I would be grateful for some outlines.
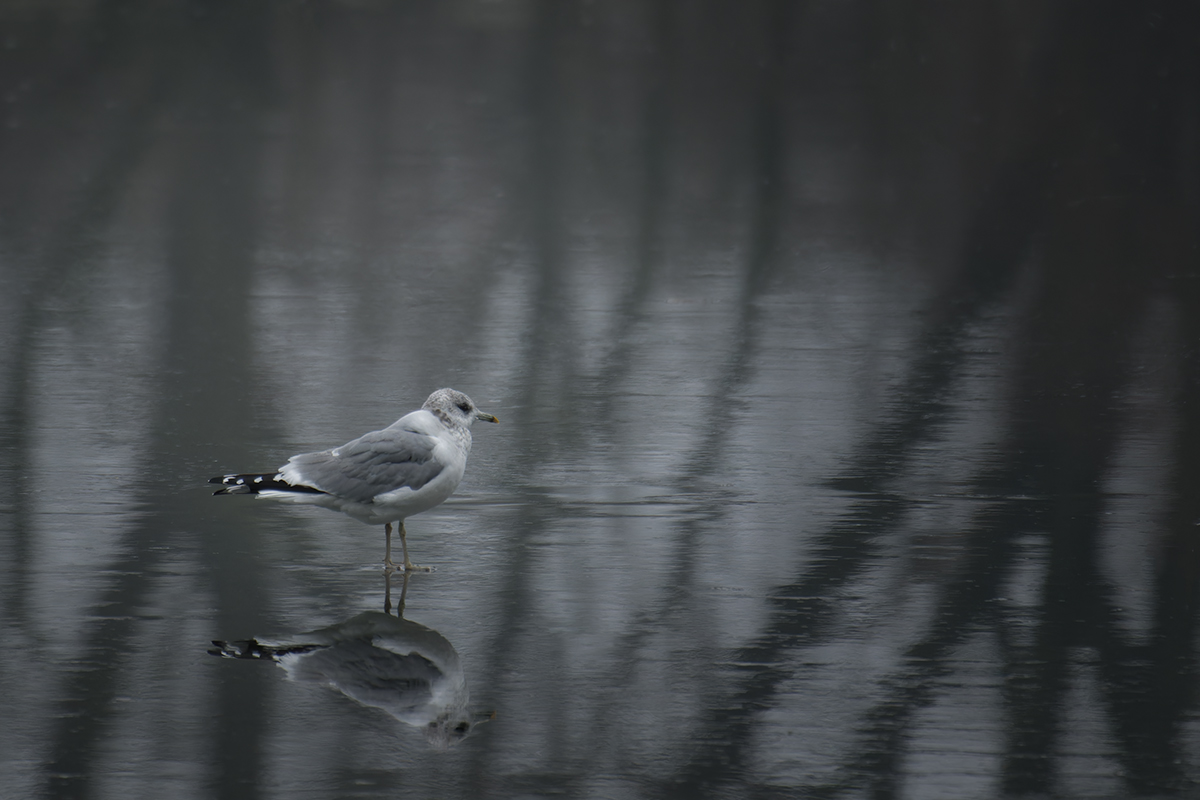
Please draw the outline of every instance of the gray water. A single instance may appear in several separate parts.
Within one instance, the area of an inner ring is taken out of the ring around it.
[[[0,791],[9,798],[661,798],[922,798],[1200,796],[1197,617],[1200,601],[1200,338],[1197,11],[1175,4],[575,1],[64,3],[0,5]],[[383,531],[327,511],[211,495],[210,475],[265,469],[389,424],[442,385],[464,390],[501,424],[478,426],[465,480],[450,502],[407,521],[413,559],[436,569],[404,579],[382,573]],[[213,657],[214,639],[232,653],[273,642],[282,662]]]

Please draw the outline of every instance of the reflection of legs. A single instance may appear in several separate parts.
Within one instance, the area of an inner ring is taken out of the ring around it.
[[[390,614],[392,610],[391,593],[391,577],[394,570],[390,567],[384,570],[385,584],[385,591],[384,612]],[[409,573],[405,571],[402,575],[402,584],[400,596],[397,606],[397,616],[403,617],[405,606],[405,601],[409,578]]]

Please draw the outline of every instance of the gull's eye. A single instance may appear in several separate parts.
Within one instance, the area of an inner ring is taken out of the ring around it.
[[[465,413],[470,413],[470,406],[466,403],[459,403],[457,407]]]

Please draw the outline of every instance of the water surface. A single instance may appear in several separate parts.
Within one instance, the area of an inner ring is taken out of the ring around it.
[[[0,781],[14,797],[931,797],[1197,795],[1200,743],[1196,685],[1200,422],[1197,371],[1196,13],[1165,2],[1106,8],[851,3],[457,2],[439,3],[77,3],[5,9],[0,140],[0,618]],[[437,569],[405,580],[382,573],[383,531],[324,511],[210,495],[209,475],[274,466],[389,424],[442,385],[462,389],[502,424],[478,427],[465,482],[447,504],[407,521],[413,559]],[[213,640],[286,646],[340,642],[300,666],[211,656]],[[380,654],[383,641],[405,641],[424,661]],[[454,723],[431,734],[423,715],[436,705]],[[430,705],[422,682],[454,689]]]

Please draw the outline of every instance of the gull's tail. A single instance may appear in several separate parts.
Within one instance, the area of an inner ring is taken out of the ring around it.
[[[305,494],[324,494],[319,490],[308,486],[291,484],[281,479],[279,473],[267,473],[231,474],[209,478],[210,483],[222,484],[223,488],[216,490],[213,495],[232,494],[252,494],[256,495],[262,492],[281,492]]]

